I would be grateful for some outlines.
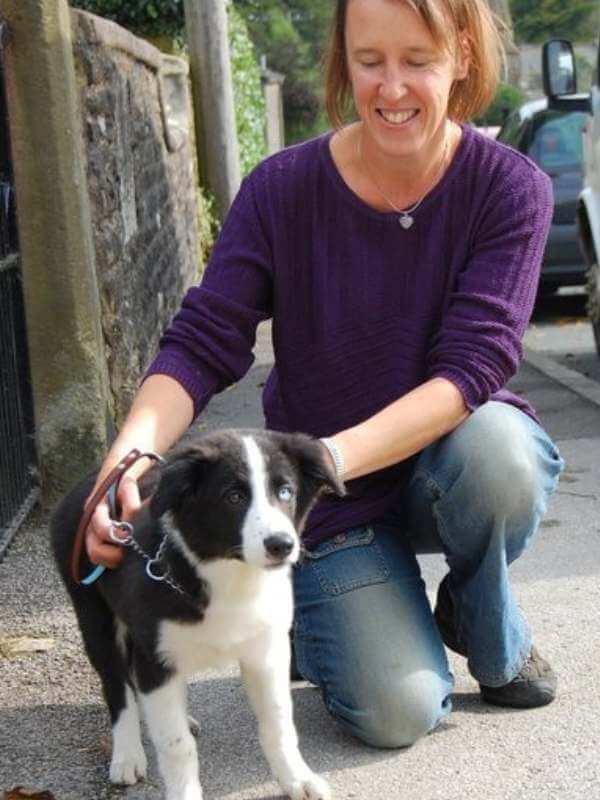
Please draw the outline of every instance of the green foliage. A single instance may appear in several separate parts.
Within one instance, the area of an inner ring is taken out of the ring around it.
[[[260,72],[255,53],[244,19],[234,7],[229,7],[229,37],[237,131],[240,150],[240,163],[242,174],[246,175],[266,155],[265,128],[266,109],[262,90]]]
[[[284,114],[287,143],[292,143],[313,135],[326,127],[327,123],[322,113],[322,85],[321,62],[332,8],[332,4],[311,0],[234,0],[235,5],[247,21],[250,34],[258,54],[266,56],[269,68],[284,74],[283,93]]]
[[[579,42],[596,40],[600,18],[597,0],[510,0],[510,8],[514,25],[516,41],[520,42],[537,43],[553,37],[564,38]]]
[[[201,270],[207,265],[219,232],[220,226],[214,197],[200,187],[198,189],[198,216]]]
[[[157,36],[164,35],[181,37],[184,26],[183,0],[70,0],[71,6],[85,10],[112,20],[141,36]]]
[[[593,82],[594,66],[585,56],[575,53],[577,81],[577,87],[579,92],[590,92]]]
[[[525,100],[523,93],[519,89],[512,85],[504,83],[500,83],[496,92],[494,99],[485,114],[473,121],[476,125],[491,126],[498,126],[502,124],[507,114],[511,111],[519,107]]]

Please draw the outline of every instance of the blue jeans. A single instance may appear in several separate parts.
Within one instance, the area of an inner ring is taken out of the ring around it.
[[[510,682],[517,675],[532,645],[531,629],[518,607],[508,581],[508,565],[522,553],[535,533],[564,464],[550,438],[531,418],[508,404],[488,401],[454,431],[421,451],[400,504],[379,520],[335,536],[316,547],[294,571],[295,612],[294,645],[297,667],[303,676],[321,688],[327,709],[345,729],[369,744],[379,747],[406,747],[431,730],[450,712],[453,678],[425,590],[416,555],[420,552],[443,552],[449,568],[449,590],[455,605],[459,639],[467,645],[469,670],[482,685],[497,686]]]

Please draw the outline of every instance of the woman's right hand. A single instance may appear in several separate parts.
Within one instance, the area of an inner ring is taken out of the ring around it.
[[[110,534],[114,528],[110,513],[109,504],[106,497],[98,503],[90,520],[85,537],[87,554],[93,564],[100,564],[109,568],[114,568],[120,565],[123,555],[123,546],[115,543]],[[127,472],[120,480],[117,498],[121,511],[120,520],[127,521],[132,519],[141,505],[141,500],[136,476]],[[86,501],[86,507],[97,488],[109,470],[103,468],[92,491]],[[117,536],[124,534],[117,532]]]
[[[149,376],[142,384],[136,395],[126,421],[103,464],[93,489],[86,501],[87,505],[96,489],[125,455],[135,448],[143,452],[163,453],[180,438],[194,418],[193,400],[186,390],[174,379],[166,375],[155,374]],[[112,523],[107,499],[103,499],[97,506],[91,518],[85,537],[87,553],[92,563],[114,568],[119,565],[123,557],[123,548],[110,538]],[[148,458],[136,462],[123,476],[120,482],[118,494],[121,521],[129,521],[135,515],[141,504],[137,480],[151,464]]]

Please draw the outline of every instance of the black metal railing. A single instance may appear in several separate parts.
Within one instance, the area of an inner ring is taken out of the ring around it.
[[[0,560],[18,528],[33,505],[38,495],[35,460],[33,413],[30,384],[23,297],[19,264],[16,209],[8,128],[7,106],[4,85],[3,48],[5,37],[5,27],[0,20]]]

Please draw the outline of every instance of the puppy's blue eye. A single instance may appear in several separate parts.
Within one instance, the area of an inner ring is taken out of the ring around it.
[[[293,496],[293,491],[290,485],[285,484],[279,488],[278,493],[278,499],[284,502],[290,502]]]
[[[227,498],[226,498],[228,502],[234,505],[240,504],[244,498],[241,492],[237,491],[232,491],[227,494]]]

